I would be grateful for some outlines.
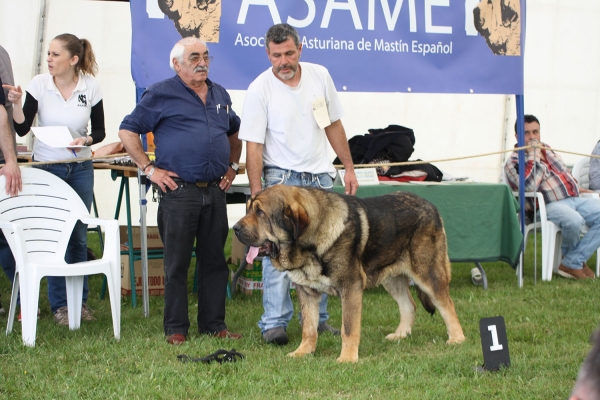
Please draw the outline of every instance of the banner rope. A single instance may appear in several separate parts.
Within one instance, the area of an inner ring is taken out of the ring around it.
[[[499,151],[466,156],[432,160],[428,160],[386,163],[360,164],[354,164],[355,168],[387,167],[394,166],[415,165],[436,163],[453,161],[470,159],[496,155],[532,148],[547,150],[585,157],[596,158],[600,158],[600,156],[589,154],[574,152],[541,146],[527,145],[529,146],[517,147],[511,149]],[[120,153],[104,156],[48,161],[35,161],[18,163],[19,166],[46,165],[76,162],[110,159],[129,156],[128,153]],[[344,169],[343,165],[336,164],[333,166],[337,169]],[[239,165],[245,167],[245,162]],[[151,156],[154,153],[146,153]],[[0,167],[5,165],[0,163]]]
[[[120,153],[104,156],[93,157],[83,158],[78,158],[68,159],[49,161],[34,161],[18,163],[19,166],[47,165],[54,164],[67,163],[89,161],[106,159],[110,159],[129,156],[128,153]],[[0,164],[0,166],[4,166],[6,164]],[[148,154],[153,154],[152,152]]]
[[[600,156],[593,155],[574,152],[541,146],[527,145],[529,146],[517,147],[511,149],[500,151],[453,158],[440,159],[427,161],[410,161],[404,162],[384,163],[362,164],[355,164],[354,168],[385,167],[411,165],[427,164],[452,161],[476,158],[495,155],[533,148],[548,150],[587,157],[596,158],[600,158]],[[333,166],[337,169],[344,169],[343,165],[336,164]]]

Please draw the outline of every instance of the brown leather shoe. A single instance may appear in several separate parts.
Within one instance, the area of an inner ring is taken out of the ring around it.
[[[589,278],[594,279],[596,278],[595,273],[591,270],[587,264],[587,263],[584,262],[582,268],[583,271]]]
[[[233,333],[229,331],[227,330],[229,329],[225,329],[221,331],[212,335],[215,337],[222,338],[226,338],[234,340],[237,340],[243,337],[241,336],[243,335],[239,334]]]
[[[178,333],[174,334],[173,334],[167,337],[167,342],[172,345],[180,345],[184,343],[185,343],[186,339],[185,335]]]
[[[582,279],[592,279],[591,277],[587,276],[587,274],[582,270],[584,269],[573,269],[565,266],[561,263],[558,270],[558,274],[566,278],[573,279],[581,280]]]

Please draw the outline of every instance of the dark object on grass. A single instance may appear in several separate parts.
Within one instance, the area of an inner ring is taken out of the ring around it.
[[[96,257],[92,249],[88,247],[87,248],[87,261],[97,260],[96,259]]]
[[[210,363],[214,361],[218,362],[220,364],[224,362],[235,362],[246,357],[241,354],[234,349],[228,350],[220,349],[215,352],[207,356],[200,358],[193,358],[188,356],[184,354],[177,356],[177,359],[182,362],[195,362]]]

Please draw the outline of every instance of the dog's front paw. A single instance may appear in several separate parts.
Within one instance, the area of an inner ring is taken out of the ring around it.
[[[297,349],[296,351],[288,353],[287,356],[292,357],[302,357],[302,356],[314,354],[314,352],[308,352],[300,351]]]
[[[450,338],[445,342],[448,344],[458,344],[463,343],[466,339],[464,335],[461,335],[461,336]]]
[[[295,351],[288,354],[288,356],[293,357],[298,357],[314,353],[316,349],[316,336],[307,340],[307,339],[303,338],[303,339],[298,347]]]
[[[411,331],[409,328],[408,330],[398,331],[395,332],[391,334],[389,334],[385,337],[387,340],[394,341],[398,341],[407,337],[411,335]]]
[[[358,361],[358,356],[350,356],[340,355],[340,357],[338,357],[336,361],[340,363],[349,362],[353,363],[357,363]]]

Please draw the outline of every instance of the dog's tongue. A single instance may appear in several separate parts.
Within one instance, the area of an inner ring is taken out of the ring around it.
[[[253,261],[257,256],[259,252],[259,248],[250,246],[248,252],[246,256],[246,260],[249,264],[253,263]]]

